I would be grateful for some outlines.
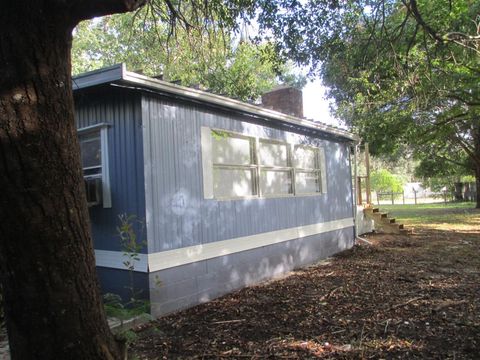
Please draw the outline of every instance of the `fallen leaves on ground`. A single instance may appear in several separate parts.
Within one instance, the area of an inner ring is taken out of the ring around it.
[[[132,353],[139,359],[289,359],[324,358],[347,359],[358,358],[373,359],[412,358],[471,359],[478,358],[480,350],[480,231],[439,231],[424,228],[409,236],[375,234],[367,238],[374,244],[358,246],[339,254],[326,264],[320,264],[292,272],[289,277],[244,289],[210,302],[160,319],[138,330],[138,339],[132,346]]]

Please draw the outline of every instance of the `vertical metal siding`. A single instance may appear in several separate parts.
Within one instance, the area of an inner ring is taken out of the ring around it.
[[[94,241],[96,249],[117,251],[121,250],[117,229],[119,225],[118,214],[134,215],[142,221],[145,217],[144,169],[141,112],[140,94],[112,88],[105,91],[75,94],[75,107],[77,128],[85,127],[104,122],[109,124],[108,132],[109,152],[108,150],[112,203],[112,208],[106,209],[100,206],[94,206],[89,209]],[[137,227],[139,234],[141,229]]]
[[[347,145],[340,143],[308,137],[246,122],[239,116],[167,99],[152,95],[144,95],[142,99],[142,115],[144,123],[144,148],[146,168],[146,193],[152,198],[147,199],[147,212],[149,252],[155,252],[228,239],[298,226],[351,217],[352,213],[350,179]],[[327,174],[328,172],[328,193],[314,196],[223,201],[203,199],[200,130],[202,126],[214,127],[260,137],[325,147]]]

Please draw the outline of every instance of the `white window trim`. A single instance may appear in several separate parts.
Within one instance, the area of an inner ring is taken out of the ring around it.
[[[103,208],[112,208],[111,193],[109,168],[108,143],[108,127],[111,126],[107,123],[99,123],[94,125],[82,128],[77,129],[78,136],[80,136],[95,132],[100,132],[101,148],[101,155],[102,177],[102,202]]]
[[[213,177],[212,142],[211,129],[207,127],[201,127],[201,144],[202,160],[203,182],[203,190],[205,199],[214,199],[213,188]]]
[[[257,145],[256,148],[256,165],[258,169],[257,171],[258,191],[259,197],[264,198],[291,197],[295,196],[295,186],[294,184],[295,176],[294,172],[292,147],[290,143],[284,141],[273,139],[268,139],[256,137],[255,140]],[[287,193],[279,193],[263,194],[260,184],[261,174],[262,170],[267,171],[273,171],[286,172],[290,173],[291,181],[291,192]],[[285,145],[287,149],[287,162],[286,166],[270,165],[265,165],[260,163],[260,149],[261,143],[267,143],[281,145]]]
[[[281,140],[264,138],[259,137],[228,130],[206,127],[201,127],[201,143],[203,182],[204,199],[212,199],[220,201],[239,200],[276,198],[318,196],[327,193],[327,179],[325,155],[325,149],[322,145],[318,147],[311,145],[295,144]],[[254,164],[249,166],[256,168],[254,180],[252,178],[252,185],[256,194],[248,196],[215,197],[213,189],[213,172],[214,166],[212,158],[212,131],[216,131],[228,133],[243,138],[254,139],[253,160]],[[310,171],[313,169],[303,169],[295,167],[294,152],[296,147],[302,147],[314,149],[317,153],[319,168],[314,169],[320,173],[320,191],[307,193],[297,193],[295,188],[296,178],[296,170],[303,171],[301,170]],[[291,171],[292,181],[292,193],[284,194],[262,194],[260,186],[260,173],[262,169],[271,170]],[[287,145],[287,167],[271,166],[266,166],[259,163],[259,148],[260,142],[283,144]]]
[[[327,192],[327,176],[326,167],[325,148],[323,147],[319,147],[319,153],[318,155],[319,157],[321,177],[320,176],[321,182],[321,193],[326,194]]]
[[[313,146],[311,145],[297,144],[293,146],[293,154],[296,148],[302,148],[311,149],[315,151],[316,160],[318,163],[318,167],[312,168],[302,168],[294,166],[295,171],[311,173],[318,172],[321,174],[319,176],[320,180],[320,190],[317,192],[311,192],[299,193],[295,192],[295,196],[307,196],[314,195],[323,194],[327,193],[327,180],[326,171],[325,154],[325,150],[323,146],[319,147]]]

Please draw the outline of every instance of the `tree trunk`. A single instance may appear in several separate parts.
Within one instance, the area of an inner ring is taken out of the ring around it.
[[[474,147],[475,157],[473,162],[475,167],[476,190],[476,208],[480,210],[480,118],[477,118],[474,127],[473,135],[474,139]]]
[[[10,1],[2,4],[0,15],[0,175],[0,261],[1,281],[4,293],[6,320],[12,359],[120,359],[119,348],[107,325],[96,278],[95,263],[79,155],[79,148],[74,120],[70,70],[71,31],[75,23],[55,7],[70,2],[26,1]]]
[[[478,165],[476,168],[475,178],[476,180],[476,208],[479,209],[480,209],[480,168]]]

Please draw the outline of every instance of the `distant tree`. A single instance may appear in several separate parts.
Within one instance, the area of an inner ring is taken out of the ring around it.
[[[382,170],[375,171],[371,173],[371,185],[372,189],[376,191],[377,193],[382,192],[393,192],[397,193],[403,191],[403,182],[401,178],[391,173],[385,169],[380,169]]]
[[[429,158],[425,157],[420,160],[419,164],[415,170],[415,174],[417,178],[422,179],[422,183],[430,188],[434,191],[440,192],[442,188],[446,187],[450,190],[453,190],[455,183],[462,182],[474,182],[475,178],[468,169],[472,167],[469,163],[472,160],[463,153],[459,152],[455,157],[449,157],[448,161],[440,158],[438,153],[436,157]]]
[[[155,76],[162,75],[165,80],[179,81],[186,86],[199,86],[212,92],[247,101],[254,101],[281,82],[302,88],[306,81],[302,76],[293,73],[292,68],[286,60],[279,57],[271,43],[254,44],[243,36],[235,42],[231,36],[214,27],[186,29],[179,27],[173,38],[169,25],[158,18],[150,16],[150,9],[146,7],[133,16],[129,14],[117,14],[82,22],[75,28],[72,52],[72,65],[74,74],[112,65],[124,61],[130,69],[141,71],[146,75]]]
[[[330,94],[336,101],[336,114],[340,117],[371,144],[372,153],[384,154],[395,153],[402,147],[408,147],[417,159],[437,163],[437,167],[457,161],[459,152],[471,160],[461,162],[465,167],[464,171],[477,176],[477,185],[480,189],[480,89],[478,85],[478,76],[480,72],[480,45],[479,20],[480,2],[467,0],[448,1],[444,0],[434,1],[418,0],[386,1],[366,2],[354,11],[350,11],[350,24],[346,31],[339,36],[335,47],[331,46],[322,68],[325,83],[330,87]],[[476,206],[480,208],[480,194]]]

